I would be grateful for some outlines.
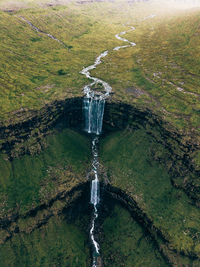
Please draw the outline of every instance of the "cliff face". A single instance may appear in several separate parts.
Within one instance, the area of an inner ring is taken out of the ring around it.
[[[103,173],[107,173],[104,180],[108,183],[108,189],[115,198],[121,199],[128,209],[131,209],[133,213],[143,225],[147,229],[152,233],[154,239],[160,248],[171,263],[178,266],[192,262],[196,258],[198,263],[200,253],[198,249],[200,242],[198,234],[200,215],[197,201],[192,201],[190,196],[195,197],[184,185],[185,180],[180,176],[175,177],[173,166],[169,166],[171,160],[169,150],[150,135],[146,128],[141,126],[140,128],[130,128],[113,133],[105,137],[100,148],[100,156],[101,162],[105,169]],[[173,186],[178,179],[179,184],[179,188]],[[168,166],[172,169],[170,172]],[[176,161],[172,164],[176,165]]]
[[[146,239],[150,239],[155,251],[159,251],[160,255],[165,260],[162,262],[162,266],[177,266],[189,266],[189,264],[199,264],[199,258],[193,255],[185,255],[174,249],[164,232],[155,226],[154,222],[151,217],[146,214],[144,210],[142,210],[136,201],[123,191],[118,188],[116,188],[111,185],[102,185],[105,201],[104,199],[104,204],[109,206],[112,202],[116,204],[117,203],[121,205],[131,213],[132,219],[141,225],[145,231]],[[137,243],[136,250],[138,246]],[[157,259],[160,257],[158,255]],[[107,252],[102,252],[105,253]]]
[[[187,134],[181,133],[169,124],[165,123],[159,115],[154,114],[148,109],[143,110],[121,102],[116,102],[108,101],[105,106],[105,110],[103,126],[103,134],[106,135],[110,132],[127,128],[136,129],[143,127],[148,134],[158,143],[162,145],[168,152],[166,159],[154,151],[152,156],[155,160],[165,164],[169,172],[172,173],[174,186],[183,188],[197,203],[200,195],[200,187],[195,177],[199,177],[200,173],[200,169],[193,159],[195,154],[200,148],[198,137],[191,133]],[[82,130],[83,126],[82,105],[82,98],[74,98],[64,101],[56,101],[36,112],[22,112],[15,115],[18,117],[16,124],[11,117],[7,125],[1,125],[0,130],[0,137],[1,151],[8,154],[10,159],[26,154],[34,154],[39,152],[46,146],[43,142],[44,137],[52,132],[54,127],[60,123],[62,128],[64,127]]]
[[[4,125],[0,125],[0,142],[1,146],[0,149],[8,154],[12,158],[21,155],[25,154],[29,154],[41,151],[42,147],[42,138],[46,136],[49,132],[50,133],[54,126],[60,122],[64,123],[64,127],[70,127],[80,129],[82,128],[82,98],[74,98],[63,101],[56,101],[50,104],[52,105],[47,105],[38,111],[23,111],[16,113],[14,119],[12,116],[8,122]],[[33,151],[30,149],[33,148]]]
[[[165,123],[159,115],[153,114],[149,109],[142,110],[130,105],[125,104],[121,102],[116,103],[108,102],[105,107],[104,124],[104,129],[105,133],[127,128],[132,129],[138,129],[142,128],[159,144],[167,151],[167,155],[164,156],[152,150],[152,158],[165,165],[172,177],[172,182],[175,187],[184,189],[190,197],[198,202],[200,197],[200,189],[198,181],[196,179],[200,174],[200,168],[195,163],[193,159],[195,153],[199,151],[200,145],[197,137],[194,133],[186,134],[178,132],[172,125]]]
[[[198,183],[199,170],[192,162],[192,154],[199,149],[199,145],[194,136],[179,133],[167,123],[166,125],[159,116],[154,114],[149,110],[144,110],[119,102],[108,101],[105,107],[102,141],[100,145],[100,158],[102,162],[102,192],[123,205],[130,211],[132,215],[149,233],[163,257],[167,260],[168,264],[181,266],[190,262],[198,262],[199,254],[199,239],[196,224],[191,227],[192,220],[198,221],[198,211],[194,204],[198,206],[200,194]],[[83,128],[82,113],[82,98],[76,98],[65,101],[55,102],[36,113],[21,116],[18,123],[1,126],[2,152],[7,153],[12,160],[9,164],[14,171],[7,188],[17,188],[12,181],[20,181],[19,186],[23,186],[22,177],[27,177],[27,173],[33,172],[32,181],[37,177],[32,170],[27,169],[26,173],[17,177],[17,165],[26,158],[24,166],[28,166],[27,162],[28,158],[39,163],[39,168],[47,170],[46,176],[41,172],[42,179],[37,182],[36,190],[39,194],[39,201],[36,201],[38,196],[34,193],[31,201],[25,211],[21,211],[23,204],[17,206],[6,213],[10,216],[1,216],[1,242],[5,243],[11,238],[19,233],[29,233],[47,223],[51,217],[59,215],[76,200],[85,192],[89,193],[89,183],[85,183],[87,179],[86,175],[89,159],[89,141],[70,130],[65,133],[65,128],[75,128],[79,130]],[[184,229],[188,236],[182,232],[181,223],[187,213],[192,219],[188,218],[189,222]],[[182,216],[174,216],[176,209],[184,209]],[[150,177],[140,176],[144,169],[149,170]],[[149,155],[142,163],[143,154]],[[162,210],[169,210],[170,214],[164,214]],[[139,170],[131,170],[135,166],[139,166]],[[81,150],[86,151],[85,155],[80,155]],[[189,198],[179,189],[184,189]],[[62,163],[64,152],[67,152]],[[77,161],[76,155],[81,156]],[[52,160],[48,159],[52,153]],[[109,152],[112,147],[115,151]],[[20,155],[20,159],[14,158]],[[115,143],[120,136],[119,142]],[[56,157],[58,162],[54,163]],[[65,144],[67,139],[69,144]],[[128,161],[128,166],[124,165]],[[79,171],[79,166],[83,167]],[[188,213],[190,209],[192,214]],[[83,143],[84,147],[80,148]]]
[[[23,233],[29,234],[43,225],[47,224],[50,218],[63,214],[66,210],[71,209],[80,202],[80,198],[83,203],[89,203],[88,198],[89,183],[80,183],[79,185],[67,190],[67,189],[64,190],[58,189],[56,193],[52,198],[47,200],[40,205],[31,209],[22,215],[18,213],[9,214],[6,218],[0,218],[0,224],[1,232],[0,244],[4,244],[8,240],[14,237],[16,234]],[[77,215],[76,210],[72,211]]]
[[[88,193],[89,188],[88,183],[83,183],[69,191],[64,191],[59,193],[52,199],[48,202],[29,211],[23,216],[14,216],[6,221],[0,221],[0,241],[1,263],[2,266],[26,266],[39,266],[43,264],[46,266],[56,265],[58,264],[62,266],[68,264],[73,267],[75,263],[81,266],[89,266],[90,264],[89,246],[85,246],[88,241],[87,233],[88,215],[90,213],[88,207]],[[84,217],[85,222],[82,221]]]

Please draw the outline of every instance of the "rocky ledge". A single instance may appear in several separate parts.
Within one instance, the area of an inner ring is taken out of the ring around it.
[[[157,114],[153,114],[151,110],[138,108],[121,102],[117,102],[107,101],[105,108],[103,127],[103,136],[110,132],[127,128],[136,129],[144,127],[148,134],[160,144],[169,151],[167,160],[156,154],[151,156],[156,160],[165,164],[168,170],[173,176],[173,181],[174,186],[184,189],[187,194],[199,204],[200,194],[200,184],[197,178],[200,176],[200,166],[195,162],[194,157],[200,150],[200,145],[199,138],[196,133],[181,133],[171,125],[167,123]],[[47,105],[38,111],[21,111],[14,114],[16,121],[11,117],[10,121],[0,125],[0,150],[7,154],[10,159],[17,157],[24,154],[32,154],[40,152],[45,145],[42,141],[44,137],[52,131],[54,127],[60,123],[65,127],[75,128],[81,130],[83,126],[82,105],[82,98],[74,98],[63,101],[54,101],[51,105]]]
[[[198,179],[200,172],[199,167],[193,163],[193,155],[200,149],[197,136],[192,134],[188,135],[179,132],[170,125],[165,123],[158,115],[154,114],[148,109],[143,110],[120,102],[107,101],[105,108],[104,119],[103,138],[112,132],[125,129],[134,130],[143,128],[148,135],[157,143],[166,149],[165,155],[154,150],[151,151],[153,160],[165,166],[171,178],[171,182],[173,186],[184,190],[196,206],[199,206],[200,198],[200,188]],[[63,101],[57,101],[37,112],[33,112],[22,115],[16,124],[12,123],[12,119],[7,125],[1,125],[1,148],[3,152],[8,154],[11,159],[19,155],[40,152],[43,142],[43,137],[51,132],[59,124],[63,127],[71,127],[81,130],[83,121],[82,117],[82,98],[76,98]],[[40,205],[21,217],[17,214],[10,214],[8,217],[1,220],[1,242],[4,242],[16,234],[23,231],[28,233],[46,223],[50,217],[61,212],[74,201],[84,192],[88,192],[89,185],[84,182],[84,178],[77,182],[76,186],[72,183],[72,188],[62,186],[60,191],[45,204]],[[194,261],[198,261],[198,253],[189,251],[188,253],[184,251],[178,250],[171,244],[168,234],[155,225],[154,221],[137,202],[135,199],[121,188],[111,182],[104,186],[104,193],[121,202],[149,233],[155,242],[157,247],[166,259],[168,263],[174,266],[181,266],[182,262]]]
[[[66,212],[69,209],[73,209],[74,213],[77,209],[72,208],[77,205],[79,202],[89,204],[89,183],[85,182],[78,185],[70,189],[58,189],[55,195],[50,199],[40,205],[35,207],[27,212],[25,214],[21,215],[17,213],[8,214],[8,216],[0,219],[0,244],[4,244],[8,240],[12,238],[15,234],[24,233],[29,234],[36,229],[40,228],[42,225],[46,224],[51,217],[59,215]]]
[[[40,110],[36,111],[26,110],[17,111],[16,114],[11,114],[10,120],[0,124],[0,150],[8,154],[11,159],[18,156],[26,154],[31,154],[36,152],[40,152],[43,147],[42,140],[47,134],[51,132],[53,128],[60,122],[64,122],[64,127],[73,127],[78,129],[82,129],[82,98],[74,98],[66,100],[56,101],[52,103],[45,106]]]
[[[110,132],[127,128],[134,129],[144,128],[145,130],[157,143],[162,145],[168,152],[167,157],[163,158],[162,155],[158,155],[156,151],[151,155],[155,160],[165,165],[172,178],[172,182],[175,187],[184,189],[187,194],[199,205],[200,195],[200,186],[198,177],[200,177],[200,167],[194,161],[194,156],[200,149],[199,137],[194,133],[186,134],[178,132],[173,126],[168,123],[165,123],[158,114],[153,114],[152,111],[147,109],[143,110],[130,105],[119,102],[118,103],[110,101],[105,105],[104,122],[104,133],[105,135]]]
[[[153,221],[141,208],[138,204],[132,197],[122,190],[113,186],[110,184],[102,184],[102,190],[104,193],[104,201],[103,205],[109,205],[108,203],[111,201],[116,201],[128,210],[132,216],[132,218],[138,222],[147,232],[147,233],[151,238],[155,246],[159,251],[166,262],[170,266],[198,266],[200,259],[197,255],[193,254],[185,254],[180,252],[173,248],[165,233],[155,226]],[[191,265],[187,265],[190,263]]]

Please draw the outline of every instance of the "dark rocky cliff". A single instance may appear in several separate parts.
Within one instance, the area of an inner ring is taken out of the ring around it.
[[[166,152],[163,154],[159,150],[155,149],[151,151],[152,160],[154,160],[165,167],[170,174],[172,186],[183,189],[196,205],[199,206],[200,192],[200,188],[198,184],[199,170],[192,162],[192,154],[200,147],[194,136],[190,136],[179,133],[172,127],[164,122],[158,115],[154,114],[149,110],[142,110],[132,106],[119,102],[107,101],[105,108],[103,133],[102,138],[106,137],[113,132],[126,129],[132,131],[139,129],[143,129],[159,146],[164,148]],[[76,98],[65,101],[55,102],[39,111],[21,115],[21,121],[16,124],[12,124],[1,126],[1,146],[2,152],[6,153],[11,160],[19,155],[39,153],[45,145],[43,141],[44,137],[54,131],[54,127],[58,129],[66,128],[75,128],[80,131],[83,125],[82,106],[82,98]],[[9,214],[9,217],[1,220],[1,242],[4,243],[13,236],[21,232],[31,232],[35,229],[46,223],[52,216],[60,214],[83,194],[89,190],[89,183],[84,183],[84,178],[82,177],[78,186],[78,179],[74,185],[72,184],[60,188],[52,199],[48,199],[48,203],[37,206],[22,216],[18,214]],[[182,254],[171,246],[170,241],[167,234],[154,225],[154,220],[138,205],[137,201],[120,188],[111,183],[106,179],[105,175],[102,171],[102,176],[104,180],[102,189],[104,193],[113,199],[118,201],[128,209],[137,221],[147,230],[154,241],[158,249],[170,266],[183,266],[182,263],[189,260],[199,261],[196,253]],[[27,221],[29,221],[28,226],[25,226]],[[105,206],[107,205],[105,200]]]
[[[193,160],[193,155],[200,147],[198,140],[193,134],[190,135],[177,132],[177,130],[168,123],[165,123],[160,116],[147,109],[143,110],[130,105],[125,104],[121,102],[116,102],[108,101],[105,106],[104,120],[103,125],[103,136],[110,132],[127,128],[136,129],[143,127],[156,141],[168,150],[167,158],[160,157],[156,152],[152,156],[159,162],[164,163],[173,177],[173,182],[175,186],[183,188],[193,199],[198,201],[200,194],[200,186],[195,178],[200,176],[200,170]],[[17,156],[25,154],[33,154],[41,151],[44,145],[42,140],[46,135],[52,131],[55,126],[61,123],[63,127],[74,128],[80,130],[83,128],[82,103],[82,98],[74,98],[64,101],[56,101],[36,112],[24,112],[17,114],[19,122],[15,124],[11,118],[8,125],[1,125],[0,130],[0,138],[1,150],[9,155],[10,159]]]

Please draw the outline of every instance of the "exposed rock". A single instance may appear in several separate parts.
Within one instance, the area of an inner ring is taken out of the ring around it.
[[[153,114],[151,110],[138,108],[119,102],[108,101],[105,106],[103,129],[105,134],[111,131],[128,128],[140,128],[142,125],[146,130],[156,141],[169,150],[169,157],[167,161],[166,166],[174,178],[173,182],[175,186],[184,188],[188,195],[198,202],[200,198],[200,186],[194,182],[196,177],[200,177],[200,171],[192,159],[193,154],[200,149],[199,141],[195,133],[180,133],[171,125],[166,123],[162,118],[155,114]],[[52,131],[54,126],[61,121],[64,126],[75,128],[81,130],[83,125],[82,108],[82,98],[72,98],[65,101],[56,101],[51,104],[46,106],[39,111],[19,111],[16,115],[18,118],[17,123],[14,122],[12,116],[8,123],[0,126],[0,138],[1,150],[7,153],[11,159],[14,157],[25,154],[32,154],[40,152],[45,145],[42,141],[43,137]],[[166,161],[155,154],[151,156],[161,162]]]
[[[74,98],[72,99],[68,99],[64,101],[54,101],[51,105],[47,105],[39,111],[31,111],[21,110],[16,113],[14,118],[11,116],[9,121],[5,124],[0,123],[0,149],[8,154],[11,159],[14,157],[25,154],[31,154],[39,152],[42,148],[42,144],[40,142],[45,135],[50,132],[57,123],[62,121],[66,127],[82,128],[82,98]]]

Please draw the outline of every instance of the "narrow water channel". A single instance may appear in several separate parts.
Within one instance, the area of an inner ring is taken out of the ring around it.
[[[99,136],[102,131],[103,120],[105,100],[108,98],[113,88],[106,82],[98,78],[91,76],[90,71],[96,68],[96,66],[102,63],[100,60],[108,55],[108,51],[103,51],[96,59],[93,65],[91,65],[83,69],[80,73],[84,75],[93,82],[83,87],[84,96],[83,101],[83,105],[85,121],[85,125],[84,129],[87,133],[92,134],[92,153],[93,157],[92,166],[93,179],[91,183],[90,202],[93,206],[93,213],[91,223],[90,233],[90,237],[93,247],[93,260],[92,267],[100,267],[101,265],[100,246],[95,238],[95,234],[96,221],[99,215],[98,206],[101,200],[99,177],[98,170],[99,172],[98,148]],[[122,48],[132,47],[136,45],[135,43],[129,41],[121,36],[125,34],[136,29],[134,27],[130,27],[130,29],[115,35],[117,39],[128,43],[127,45],[115,47],[113,50],[117,51]],[[93,86],[97,86],[100,85],[104,88],[104,92],[98,92],[92,89]]]
[[[85,120],[85,126],[84,130],[93,136],[92,141],[92,151],[93,157],[92,166],[92,170],[94,177],[91,183],[90,201],[94,208],[91,225],[90,232],[90,238],[92,242],[93,246],[93,262],[92,267],[101,267],[100,252],[100,247],[98,243],[95,239],[94,233],[96,224],[95,223],[99,215],[98,210],[98,206],[101,200],[98,171],[99,167],[98,154],[98,150],[97,146],[99,141],[99,135],[101,134],[103,123],[104,107],[106,99],[109,97],[112,90],[112,87],[106,82],[96,77],[91,76],[90,71],[96,68],[100,64],[102,63],[101,59],[105,57],[109,54],[108,49],[100,54],[92,65],[83,68],[80,72],[93,82],[83,87],[83,93],[84,91],[83,105]],[[128,44],[120,46],[113,48],[114,51],[117,51],[123,48],[133,47],[137,44],[122,37],[127,33],[135,30],[135,27],[131,26],[127,26],[131,29],[126,30],[115,35],[115,38]],[[104,92],[95,90],[93,90],[94,87],[98,87],[100,85],[104,88]],[[155,17],[155,15],[150,15],[142,20],[150,19]]]

